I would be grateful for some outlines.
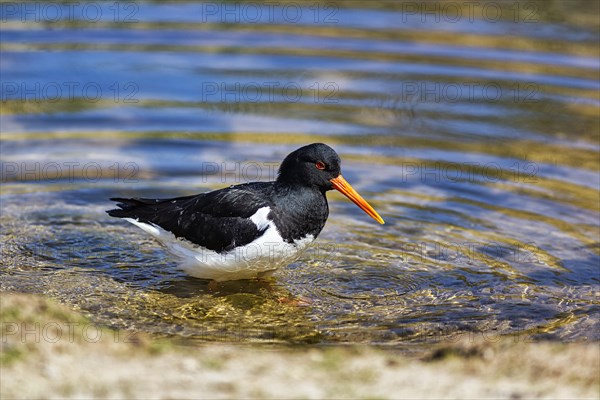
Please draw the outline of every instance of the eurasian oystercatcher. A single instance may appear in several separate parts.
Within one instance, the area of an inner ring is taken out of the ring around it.
[[[281,266],[291,263],[319,234],[325,225],[329,212],[326,192],[333,189],[340,191],[379,223],[384,224],[383,219],[352,187],[341,175],[340,166],[341,160],[333,149],[321,142],[299,148],[288,155],[281,164],[276,182],[255,182],[237,185],[206,193],[169,199],[125,198],[112,198],[120,208],[107,211],[110,216],[122,218],[146,231],[165,245],[179,260],[179,265],[185,272],[194,277],[219,281],[258,278],[269,275]]]

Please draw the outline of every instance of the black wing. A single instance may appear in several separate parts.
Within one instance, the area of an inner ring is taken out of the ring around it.
[[[252,183],[227,188],[207,193],[197,195],[167,199],[123,198],[110,198],[121,208],[107,211],[110,216],[122,218],[133,218],[142,222],[154,224],[172,233],[179,238],[183,238],[191,242],[219,253],[228,251],[237,246],[248,244],[263,234],[267,227],[260,229],[250,218],[260,207],[271,206],[269,193],[272,189],[270,183]]]

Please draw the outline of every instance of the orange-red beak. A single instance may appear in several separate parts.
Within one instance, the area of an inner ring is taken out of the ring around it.
[[[347,197],[352,201],[366,213],[374,219],[381,224],[385,223],[378,213],[364,200],[340,174],[339,176],[330,180],[332,183],[334,188],[343,194]]]

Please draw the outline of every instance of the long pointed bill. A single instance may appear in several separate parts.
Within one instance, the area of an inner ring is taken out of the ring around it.
[[[374,219],[381,224],[385,223],[378,213],[364,200],[340,174],[339,176],[330,180],[332,183],[334,188],[343,194],[347,197],[352,201],[366,213]]]

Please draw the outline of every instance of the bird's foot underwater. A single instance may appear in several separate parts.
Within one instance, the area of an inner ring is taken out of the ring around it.
[[[298,307],[308,307],[312,305],[312,301],[309,299],[305,297],[301,296],[285,296],[277,298],[277,301],[282,304]]]

